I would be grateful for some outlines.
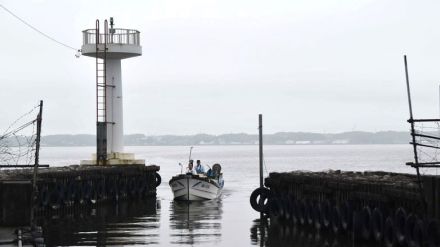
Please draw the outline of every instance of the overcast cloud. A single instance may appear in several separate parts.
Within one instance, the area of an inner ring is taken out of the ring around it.
[[[144,56],[123,61],[125,133],[143,133],[148,135],[208,133],[212,134],[246,132],[257,133],[258,112],[264,115],[265,132],[298,131],[335,132],[357,130],[373,131],[409,129],[406,121],[408,117],[403,62],[403,53],[408,55],[416,117],[435,117],[439,115],[440,54],[439,1],[381,0],[297,0],[293,1],[221,0],[84,1],[68,1],[52,0],[24,1],[2,0],[0,3],[33,25],[64,43],[81,48],[82,30],[94,27],[95,19],[115,18],[116,27],[139,29]],[[43,134],[77,133],[95,133],[95,82],[94,59],[86,57],[74,58],[75,52],[54,43],[25,26],[0,8],[1,47],[0,72],[0,130],[4,129],[20,115],[38,103],[41,98],[45,101]]]

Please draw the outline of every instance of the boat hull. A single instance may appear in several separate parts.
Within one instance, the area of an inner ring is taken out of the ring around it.
[[[197,175],[182,175],[176,176],[171,179],[169,183],[171,188],[174,195],[174,199],[177,200],[195,201],[202,200],[209,200],[217,198],[221,193],[222,188],[215,180],[204,177],[200,177]]]

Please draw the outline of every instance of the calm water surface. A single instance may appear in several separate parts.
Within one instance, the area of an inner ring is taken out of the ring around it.
[[[157,191],[157,201],[152,203],[140,202],[123,203],[47,217],[43,222],[46,238],[51,245],[117,245],[182,246],[301,246],[353,246],[344,239],[336,239],[301,229],[295,229],[272,226],[268,228],[261,225],[258,220],[260,215],[249,206],[249,195],[258,185],[258,146],[202,146],[193,148],[193,159],[199,159],[205,164],[221,163],[225,180],[225,187],[221,198],[213,201],[187,203],[173,201],[168,182],[171,177],[180,172],[179,162],[185,163],[188,159],[189,148],[180,146],[148,146],[146,147],[126,147],[126,151],[135,153],[137,158],[145,159],[147,163],[159,165],[162,182]],[[403,165],[412,159],[412,151],[410,145],[356,145],[324,146],[265,146],[265,176],[274,171],[308,170],[315,171],[334,169],[358,171],[373,170],[414,173],[412,169]],[[56,166],[78,164],[80,159],[89,159],[94,147],[42,147],[41,162]]]

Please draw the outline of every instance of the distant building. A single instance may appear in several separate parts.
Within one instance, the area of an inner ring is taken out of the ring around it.
[[[350,141],[347,139],[338,139],[340,140],[336,140],[332,141],[332,144],[348,144]]]
[[[300,145],[304,145],[311,144],[311,141],[296,141],[295,144]]]
[[[318,141],[313,141],[312,144],[317,144],[317,145],[329,143],[327,141],[321,140],[316,140]]]
[[[199,145],[211,145],[215,143],[212,141],[203,141],[203,140],[199,142]]]

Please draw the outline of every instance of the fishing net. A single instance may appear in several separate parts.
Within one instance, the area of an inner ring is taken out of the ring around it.
[[[0,136],[0,166],[29,165],[34,164],[36,144],[37,124],[38,113],[39,105],[37,105],[14,121]]]
[[[420,164],[427,163],[434,167],[426,168],[421,168],[421,172],[428,174],[437,173],[437,168],[440,168],[440,164],[435,164],[440,161],[440,121],[428,121],[426,122],[414,122],[414,128],[415,140],[417,151],[418,157],[418,161]],[[435,167],[436,169],[431,169]]]

